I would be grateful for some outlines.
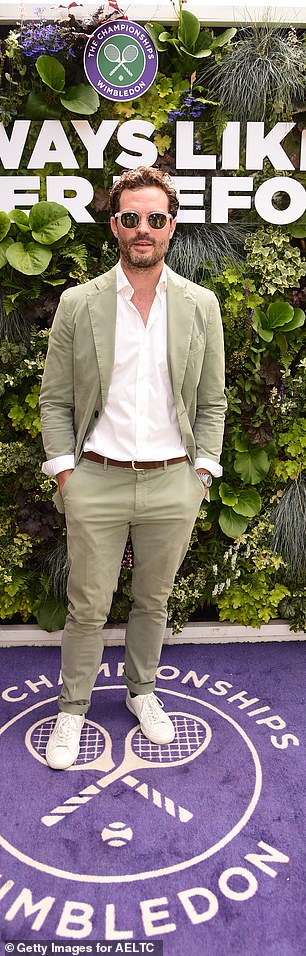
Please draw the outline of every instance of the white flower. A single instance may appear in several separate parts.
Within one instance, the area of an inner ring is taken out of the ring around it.
[[[218,584],[216,584],[213,589],[212,594],[212,596],[216,596],[218,593]]]
[[[217,575],[218,571],[218,567],[217,565],[213,565],[213,568],[212,569],[215,576]]]
[[[227,578],[226,581],[226,589],[228,589],[230,587],[231,583],[231,579],[229,578]]]
[[[241,575],[241,571],[238,569],[235,576],[236,578],[236,579],[240,577]]]

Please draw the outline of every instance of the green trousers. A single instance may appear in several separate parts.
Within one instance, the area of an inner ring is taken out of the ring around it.
[[[202,482],[189,460],[163,466],[159,469],[136,471],[82,458],[64,485],[62,492],[66,518],[69,571],[68,584],[68,612],[62,640],[62,688],[59,699],[59,709],[75,714],[85,713],[90,705],[91,695],[101,662],[103,650],[103,630],[117,585],[127,537],[130,529],[134,555],[132,578],[133,603],[126,630],[125,680],[130,691],[139,694],[147,694],[153,691],[167,620],[167,601],[172,589],[176,573],[184,558],[204,493]]]

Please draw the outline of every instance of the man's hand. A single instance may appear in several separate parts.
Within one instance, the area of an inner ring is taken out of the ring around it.
[[[195,469],[197,473],[198,473],[201,480],[201,473],[203,476],[203,473],[208,475],[212,478],[213,477],[210,471],[209,470],[202,467]],[[204,499],[205,498],[207,498],[208,502],[210,499],[209,490],[208,486],[207,488],[203,482]]]
[[[66,481],[71,474],[74,469],[68,469],[58,473],[56,476],[58,484],[58,489],[61,494],[62,490],[62,489]]]

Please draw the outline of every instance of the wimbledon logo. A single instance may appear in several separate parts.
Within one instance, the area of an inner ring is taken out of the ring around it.
[[[84,56],[84,69],[89,82],[99,94],[109,100],[126,101],[132,100],[144,94],[154,81],[158,66],[158,59],[156,49],[149,35],[144,28],[131,21],[117,20],[113,22],[103,24],[95,30],[86,46]]]

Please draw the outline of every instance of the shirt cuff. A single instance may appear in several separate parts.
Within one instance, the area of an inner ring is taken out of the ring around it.
[[[194,464],[195,469],[200,469],[202,468],[210,472],[214,476],[212,477],[218,478],[222,476],[223,470],[222,466],[213,460],[206,458],[196,458],[195,461],[195,466]]]
[[[75,462],[74,455],[66,455],[62,456],[59,456],[43,463],[42,468],[42,472],[49,477],[53,477],[62,471],[72,469],[75,467]]]

